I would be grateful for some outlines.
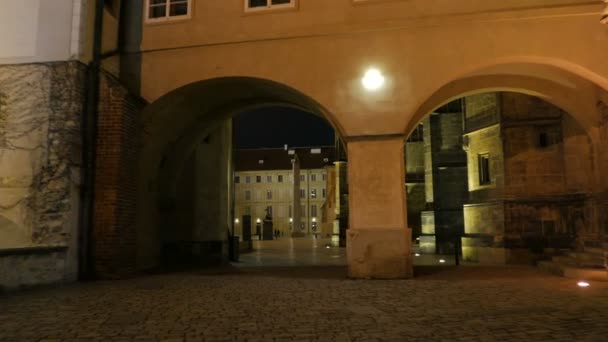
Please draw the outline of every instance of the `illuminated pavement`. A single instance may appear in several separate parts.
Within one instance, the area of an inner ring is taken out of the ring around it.
[[[346,252],[344,248],[329,248],[330,243],[330,239],[298,238],[281,238],[277,240],[265,241],[253,241],[253,252],[241,254],[239,262],[233,265],[241,267],[263,266],[346,266]]]
[[[608,283],[592,283],[590,288],[578,288],[574,281],[542,274],[532,267],[488,267],[420,266],[416,268],[417,278],[413,280],[385,281],[379,280],[348,280],[345,266],[319,266],[324,261],[334,262],[343,261],[343,250],[317,249],[316,256],[306,255],[306,246],[313,247],[313,242],[296,241],[292,251],[276,249],[288,241],[259,245],[264,248],[243,257],[240,265],[207,270],[147,276],[129,280],[74,284],[60,288],[35,290],[0,296],[0,341],[328,341],[606,341],[608,334]],[[294,256],[281,262],[280,255]]]

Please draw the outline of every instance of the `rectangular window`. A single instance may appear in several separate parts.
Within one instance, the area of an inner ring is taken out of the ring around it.
[[[250,190],[246,190],[245,193],[245,200],[251,200],[251,192]]]
[[[478,164],[479,180],[479,184],[482,185],[486,185],[491,183],[490,172],[489,154],[481,154],[479,155],[478,156]]]
[[[265,178],[267,178],[267,183],[272,183],[272,175],[269,175]]]
[[[322,189],[322,198],[326,198],[326,189]]]
[[[306,197],[306,193],[305,189],[300,189],[300,198],[304,198]]]
[[[245,11],[247,12],[265,10],[277,9],[292,8],[296,8],[296,0],[244,0],[245,6]]]
[[[152,22],[190,18],[191,14],[191,7],[192,0],[146,0],[146,22]]]
[[[245,206],[245,215],[251,215],[251,207],[249,206]]]
[[[234,183],[235,181],[235,185],[236,184],[240,183],[240,177],[239,176],[235,176]]]
[[[262,177],[260,176],[256,176],[256,183],[261,183],[262,181]]]
[[[300,175],[300,181],[303,182],[306,180],[306,176],[304,175]]]
[[[250,176],[246,176],[245,179],[245,180],[247,184],[251,183],[251,177]]]
[[[312,189],[311,192],[311,197],[312,199],[316,199],[317,197],[317,191],[316,189]]]
[[[310,178],[312,182],[316,181],[316,174],[311,174]]]
[[[284,182],[283,181],[283,175],[278,175],[277,177],[277,181],[280,183]]]
[[[317,206],[315,205],[311,205],[310,208],[311,213],[311,217],[317,217]]]
[[[267,193],[266,194],[267,200],[271,200],[272,198],[272,192],[271,190],[267,190]]]
[[[322,180],[325,181],[327,180],[327,174],[323,174],[322,176]]]

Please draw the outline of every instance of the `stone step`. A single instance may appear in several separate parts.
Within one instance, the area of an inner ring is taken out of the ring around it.
[[[583,263],[587,264],[603,266],[605,262],[605,258],[603,255],[601,256],[595,254],[570,252],[567,256],[567,257],[572,259],[576,261],[578,263]]]
[[[604,254],[607,250],[605,248],[593,247],[585,247],[584,249],[584,253],[596,255],[600,256],[604,256]]]
[[[582,280],[599,281],[608,282],[608,272],[606,269],[588,268],[579,267],[568,265],[560,264],[555,262],[547,261],[542,261],[538,263],[538,268],[542,271],[559,276],[572,279]]]

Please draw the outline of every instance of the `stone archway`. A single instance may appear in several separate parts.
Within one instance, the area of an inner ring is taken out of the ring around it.
[[[570,139],[570,147],[564,149],[564,167],[573,171],[580,166],[587,170],[580,171],[581,182],[579,192],[584,193],[587,199],[583,206],[592,229],[586,229],[589,233],[586,240],[602,240],[601,233],[606,225],[606,221],[602,214],[606,207],[606,193],[607,185],[601,175],[606,166],[605,138],[599,133],[605,129],[600,108],[607,97],[606,82],[589,72],[570,66],[566,69],[558,63],[529,63],[513,62],[486,66],[458,77],[446,83],[435,91],[421,104],[406,128],[406,132],[412,131],[419,120],[440,107],[458,98],[491,92],[513,92],[537,97],[561,109],[570,115],[564,123],[564,139]],[[589,161],[587,168],[578,164],[582,152]],[[579,150],[573,146],[582,142],[587,146]],[[586,241],[586,243],[595,243],[595,241]],[[567,185],[573,188],[577,186]]]
[[[292,88],[269,80],[249,77],[226,77],[195,82],[177,89],[163,96],[142,110],[140,117],[140,136],[137,156],[129,165],[121,165],[122,169],[131,167],[134,185],[132,191],[122,193],[113,208],[102,208],[102,210],[118,210],[122,215],[133,216],[125,222],[135,222],[135,227],[111,227],[125,234],[115,234],[117,239],[133,241],[127,245],[133,246],[128,255],[116,253],[116,258],[96,258],[95,263],[111,265],[96,268],[105,270],[122,267],[129,264],[131,269],[149,269],[159,265],[161,246],[160,226],[168,223],[163,218],[163,210],[170,210],[175,204],[177,181],[186,163],[199,143],[208,135],[219,129],[225,129],[225,122],[239,112],[261,106],[276,105],[295,107],[326,119],[340,135],[341,128],[330,113],[314,100]],[[104,249],[111,247],[112,239],[104,240],[100,224],[97,228],[95,245]],[[225,176],[226,188],[232,187],[231,180]],[[120,187],[114,190],[118,192],[123,191]],[[227,143],[220,143],[222,149]]]

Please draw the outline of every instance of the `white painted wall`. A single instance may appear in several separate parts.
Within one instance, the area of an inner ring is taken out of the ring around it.
[[[10,64],[57,61],[62,61],[78,58],[80,54],[83,28],[83,4],[86,0],[0,0],[0,64]]]

